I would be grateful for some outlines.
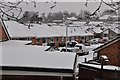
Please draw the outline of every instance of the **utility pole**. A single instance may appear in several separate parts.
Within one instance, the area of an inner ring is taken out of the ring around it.
[[[68,32],[68,20],[65,20],[66,32],[66,53],[67,51],[67,44]]]

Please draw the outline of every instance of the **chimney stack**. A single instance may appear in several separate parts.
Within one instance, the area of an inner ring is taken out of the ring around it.
[[[32,40],[32,45],[36,45],[37,42],[36,37],[33,37]]]

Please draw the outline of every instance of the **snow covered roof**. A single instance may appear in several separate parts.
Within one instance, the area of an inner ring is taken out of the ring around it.
[[[14,38],[12,37],[34,37],[35,36],[30,29],[26,28],[28,27],[24,25],[16,22],[17,21],[4,21],[4,23],[6,27],[6,29],[7,29],[10,36],[10,37]]]
[[[95,33],[99,33],[103,32],[103,29],[102,31],[100,27],[94,27],[93,30]]]
[[[92,33],[85,31],[87,30],[83,27],[69,27],[68,30],[68,36],[85,36],[94,35]]]
[[[93,60],[93,57],[94,51],[89,51],[89,54],[84,56],[80,56],[78,59],[78,64],[83,65],[90,67],[101,69],[101,65],[97,64],[83,63],[85,62],[85,58],[88,60],[86,61]],[[105,70],[115,70],[120,71],[120,67],[111,65],[104,65],[103,68]],[[96,46],[97,46],[97,45],[96,44]]]
[[[77,25],[82,26],[86,24],[86,22],[74,21],[73,20],[73,24]]]
[[[108,60],[108,57],[105,55],[101,55],[100,57],[106,60]]]
[[[104,22],[102,21],[90,21],[89,24],[91,25],[95,25],[102,24]],[[73,21],[73,24],[77,25],[81,25],[82,26],[86,24],[86,22],[85,21],[81,22],[83,21],[79,22],[81,21]]]
[[[1,56],[2,54],[2,57],[0,57],[2,61],[2,63],[0,63],[0,66],[10,66],[15,67],[13,66],[18,67],[29,67],[44,68],[60,69],[68,69],[73,70],[74,61],[75,57],[75,54],[67,53],[53,52],[49,52],[43,51],[47,49],[47,47],[43,46],[39,46],[23,45],[27,43],[26,42],[16,41],[8,41],[6,42],[1,42],[0,45],[0,49],[2,49],[0,53]]]
[[[72,26],[68,26],[67,30],[68,28],[68,36],[85,36],[94,35],[92,34],[91,33],[86,31],[84,28],[80,27]],[[52,30],[56,31],[61,34],[61,35],[65,37],[66,35],[66,26],[51,26]]]
[[[105,15],[99,18],[100,19],[108,19],[109,16],[110,18],[110,15]]]
[[[118,26],[117,28],[111,28],[111,30],[118,34],[120,34],[120,30]]]
[[[111,45],[116,42],[120,40],[120,36],[118,36],[116,37],[111,40],[107,42],[103,45],[100,46],[93,50],[96,52],[100,51],[100,50],[109,46],[110,45]]]
[[[100,21],[93,21],[88,24],[90,24],[99,25],[97,24],[102,24],[104,22]]]
[[[20,24],[14,21],[4,21],[4,22],[9,33],[11,37],[61,37],[61,36],[65,37],[66,35],[66,26],[62,26],[58,25],[49,26],[46,24],[40,24],[42,25],[36,24],[32,24],[33,26],[28,29],[28,26],[26,26],[22,24]],[[94,35],[89,32],[86,32],[86,29],[83,27],[76,27],[75,25],[72,27],[68,27],[68,36],[85,36]]]
[[[115,70],[120,71],[120,67],[111,65],[104,65],[103,68],[105,70]],[[101,65],[98,65],[86,63],[82,63],[82,65],[88,66],[96,68],[101,69]]]
[[[54,30],[54,26],[52,29],[52,26],[48,26],[47,24],[37,25],[39,24],[34,24],[32,28],[31,26],[31,29],[37,37],[58,37],[62,36],[61,32],[58,32],[59,28],[58,30],[59,27],[56,28],[58,29]]]
[[[77,18],[75,17],[71,17],[66,19],[70,20],[77,20]]]
[[[93,44],[89,46],[84,46],[90,51],[91,51],[98,47],[99,47],[104,44]]]

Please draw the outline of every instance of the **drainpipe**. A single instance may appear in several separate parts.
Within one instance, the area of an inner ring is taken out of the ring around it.
[[[115,80],[117,80],[118,76],[117,75],[117,71],[116,73],[117,70],[115,68]]]
[[[63,80],[63,76],[60,76],[60,80]]]
[[[65,21],[66,29],[66,53],[67,51],[67,44],[68,32],[68,20]]]
[[[74,73],[73,74],[74,80],[77,80],[76,76],[77,78],[77,76],[76,72],[78,64],[78,59],[79,57],[76,52],[74,63],[73,69]]]

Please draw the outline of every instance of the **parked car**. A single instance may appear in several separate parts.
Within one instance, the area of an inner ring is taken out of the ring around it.
[[[79,55],[88,55],[89,53],[89,52],[85,46],[84,44],[76,44],[74,48],[75,52]]]
[[[67,45],[70,47],[74,47],[77,43],[78,45],[78,42],[73,40],[68,42],[67,41]]]
[[[90,44],[98,44],[100,42],[100,38],[95,38],[88,41]]]
[[[60,52],[66,52],[66,47],[61,47],[59,48]],[[74,52],[74,48],[67,48],[67,52]]]

